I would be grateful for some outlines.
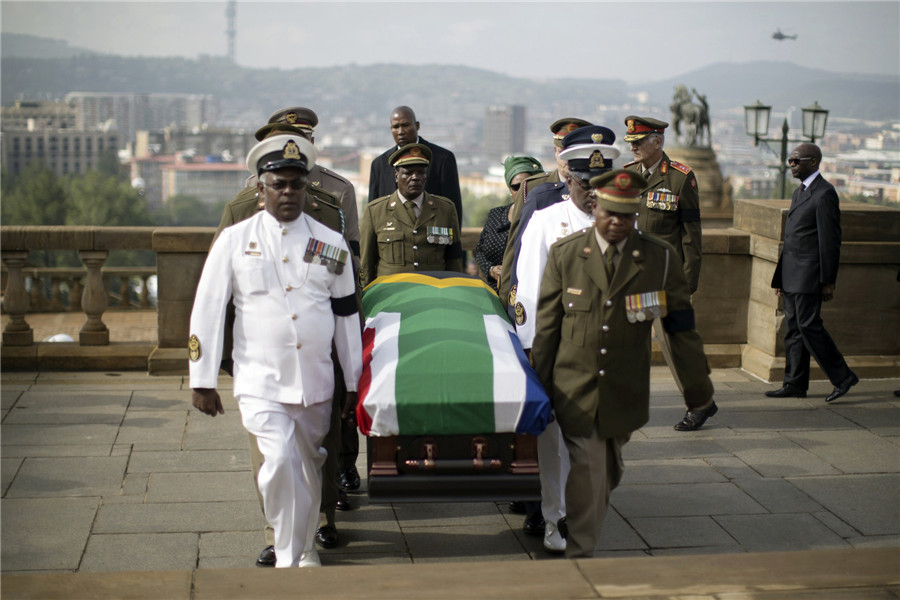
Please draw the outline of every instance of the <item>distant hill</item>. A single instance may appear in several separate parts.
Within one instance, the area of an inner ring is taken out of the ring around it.
[[[66,41],[24,34],[4,33],[0,37],[0,53],[4,58],[9,57],[42,58],[50,59],[67,58],[80,55],[91,54],[98,54],[97,52],[77,47],[70,46]]]
[[[382,115],[400,103],[410,103],[433,114],[445,113],[451,105],[457,115],[482,116],[485,105],[518,103],[529,107],[529,115],[594,114],[598,106],[635,105],[635,92],[647,92],[650,104],[667,110],[676,84],[684,84],[706,95],[713,113],[735,109],[759,99],[780,111],[793,106],[801,108],[817,101],[834,116],[881,120],[900,120],[900,77],[847,74],[811,69],[784,62],[717,63],[673,78],[638,86],[614,79],[532,79],[511,77],[486,70],[462,66],[432,65],[415,66],[388,64],[361,66],[352,64],[334,68],[254,69],[234,65],[223,57],[179,58],[147,58],[85,53],[61,41],[22,35],[2,34],[2,94],[0,100],[5,106],[18,99],[59,98],[72,91],[140,93],[189,93],[214,95],[233,111],[251,110],[260,106],[284,106],[298,103],[320,106],[326,102],[334,113],[351,114],[361,119]]]
[[[845,74],[803,67],[791,63],[768,61],[757,61],[745,63],[718,63],[672,78],[642,86],[652,97],[671,99],[675,85],[684,84],[708,96],[712,111],[728,109],[754,103],[757,99],[779,111],[794,106],[799,109],[810,105],[816,101],[836,116],[878,120],[900,120],[900,77],[856,74]]]

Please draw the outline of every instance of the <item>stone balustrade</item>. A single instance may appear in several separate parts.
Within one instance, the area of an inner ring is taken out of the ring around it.
[[[123,228],[87,227],[1,227],[0,242],[6,273],[3,307],[9,319],[3,333],[2,369],[42,370],[50,367],[71,370],[123,368],[146,369],[152,373],[186,372],[187,364],[186,344],[195,289],[214,233],[214,228],[160,227]],[[711,367],[741,367],[767,380],[779,380],[784,373],[783,314],[769,284],[779,253],[789,201],[779,200],[735,201],[733,228],[703,228],[703,262],[699,288],[693,299],[698,330],[704,340]],[[835,301],[822,307],[826,323],[853,368],[863,377],[900,375],[900,283],[896,282],[900,260],[900,210],[852,203],[843,203],[842,212],[844,243]],[[77,344],[47,349],[51,344],[35,343],[27,318],[30,302],[25,279],[38,276],[63,278],[76,276],[60,269],[39,274],[26,264],[29,250],[75,250],[85,266],[79,270],[82,288],[80,308],[87,317]],[[157,336],[156,344],[110,347],[108,330],[102,319],[110,299],[104,279],[149,275],[140,269],[103,267],[111,250],[153,250],[157,260]],[[481,229],[465,228],[462,237],[463,249],[473,250]]]

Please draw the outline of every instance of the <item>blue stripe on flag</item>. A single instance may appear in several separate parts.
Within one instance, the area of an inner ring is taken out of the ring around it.
[[[547,395],[540,382],[536,373],[527,358],[515,333],[510,330],[509,335],[526,379],[525,392],[525,399],[516,429],[516,433],[522,433],[536,435],[540,435],[552,419],[551,405],[547,400]]]

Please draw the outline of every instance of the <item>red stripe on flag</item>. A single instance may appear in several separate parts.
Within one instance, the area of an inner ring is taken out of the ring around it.
[[[357,424],[361,432],[365,435],[369,435],[372,423],[372,417],[364,410],[364,403],[371,385],[372,375],[371,370],[372,352],[374,347],[375,337],[375,329],[366,327],[362,334],[363,352],[363,367],[358,386],[358,403],[356,409],[356,416]]]

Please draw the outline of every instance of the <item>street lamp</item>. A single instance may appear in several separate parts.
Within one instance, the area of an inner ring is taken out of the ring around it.
[[[794,143],[805,142],[805,139],[797,140],[791,140],[788,136],[789,129],[787,119],[783,122],[781,138],[764,138],[768,131],[771,106],[764,105],[758,99],[754,104],[745,106],[745,133],[754,138],[754,145],[758,146],[760,142],[781,142],[781,163],[776,167],[781,173],[781,197],[784,198],[786,193],[787,147],[789,142]],[[829,111],[823,108],[816,101],[810,106],[802,109],[802,135],[813,143],[824,136],[827,119]]]

